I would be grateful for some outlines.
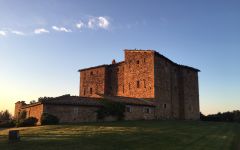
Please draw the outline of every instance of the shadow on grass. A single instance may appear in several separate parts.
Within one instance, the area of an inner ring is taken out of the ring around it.
[[[232,143],[232,148],[234,148],[238,145],[239,138],[236,134],[235,130],[240,128],[239,124],[220,123],[187,121],[125,121],[121,122],[107,122],[71,124],[35,127],[31,128],[21,128],[21,142],[9,144],[6,140],[7,136],[0,133],[0,149],[19,150],[41,150],[39,149],[49,150],[58,149],[56,150],[68,149],[75,150],[73,149],[94,150],[102,149],[106,150],[110,149],[119,150],[129,149],[133,150],[135,149],[139,150],[152,149],[177,150],[191,150],[204,149],[208,150],[223,149],[230,149],[230,146],[227,141],[232,141],[232,137],[235,137]]]

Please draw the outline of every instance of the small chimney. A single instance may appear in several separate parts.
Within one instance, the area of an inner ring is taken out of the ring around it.
[[[114,58],[112,61],[112,64],[116,64],[116,62]]]

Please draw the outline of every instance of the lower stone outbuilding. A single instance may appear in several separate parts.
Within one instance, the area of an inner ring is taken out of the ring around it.
[[[34,117],[38,119],[38,124],[40,124],[41,115],[44,113],[47,113],[55,116],[59,118],[60,123],[74,123],[87,122],[108,121],[114,121],[118,118],[111,116],[106,117],[104,120],[99,120],[97,116],[97,110],[105,105],[101,102],[104,100],[112,101],[121,103],[125,105],[124,120],[151,120],[155,119],[155,104],[146,100],[142,99],[122,97],[110,97],[94,98],[84,97],[65,95],[60,97],[50,98],[40,98],[38,102],[30,104],[27,104],[23,101],[18,101],[15,105],[15,118],[17,118],[22,111],[26,111],[27,117]]]

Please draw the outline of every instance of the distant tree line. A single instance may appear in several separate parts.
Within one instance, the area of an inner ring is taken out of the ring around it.
[[[200,115],[200,119],[203,121],[211,121],[226,122],[239,122],[240,124],[240,112],[239,110],[235,110],[237,111],[227,112],[220,113],[208,115],[206,116],[201,113]]]

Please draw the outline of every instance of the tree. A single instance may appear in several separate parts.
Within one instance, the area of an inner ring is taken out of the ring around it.
[[[12,115],[10,114],[8,110],[4,110],[6,111],[1,111],[0,114],[0,121],[7,121],[12,119]]]
[[[31,104],[37,103],[36,102],[35,100],[31,100],[30,103]]]

